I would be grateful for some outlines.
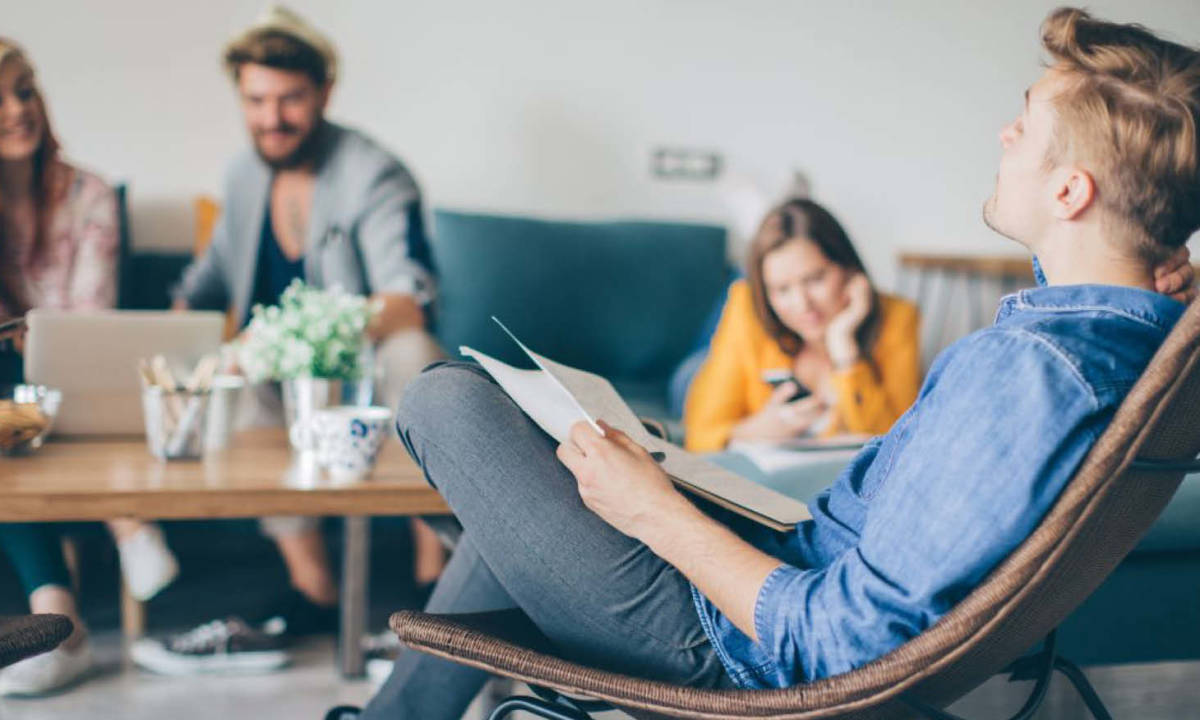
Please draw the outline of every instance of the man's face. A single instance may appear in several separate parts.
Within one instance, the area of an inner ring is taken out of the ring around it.
[[[282,70],[254,64],[244,64],[238,71],[238,87],[243,113],[256,150],[266,163],[278,169],[292,167],[306,161],[313,145],[312,141],[319,126],[328,97],[328,86],[320,87],[305,73],[298,71]]]
[[[1051,213],[1056,190],[1049,156],[1053,143],[1056,114],[1051,101],[1067,82],[1058,71],[1050,69],[1027,90],[1020,115],[999,132],[1002,151],[994,193],[984,205],[983,216],[985,223],[1000,234],[1028,246],[1043,234],[1054,219]]]

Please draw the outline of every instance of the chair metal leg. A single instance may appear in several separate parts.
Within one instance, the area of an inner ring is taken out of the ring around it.
[[[591,720],[589,715],[561,704],[532,697],[514,696],[503,700],[494,710],[490,716],[489,720],[502,720],[515,711],[522,710],[548,720]]]
[[[1048,691],[1050,680],[1055,670],[1062,672],[1079,694],[1084,704],[1096,720],[1113,720],[1111,715],[1080,668],[1070,661],[1056,654],[1055,645],[1055,632],[1051,632],[1047,637],[1042,650],[1032,655],[1018,659],[1003,672],[1010,674],[1009,681],[1034,680],[1035,685],[1025,703],[1009,720],[1030,720],[1041,706]],[[914,698],[901,696],[901,702],[930,720],[966,720],[961,717],[926,704]]]
[[[530,690],[542,700],[548,703],[566,706],[582,714],[586,717],[593,713],[608,711],[614,709],[608,702],[600,700],[593,700],[571,697],[554,690],[536,685],[529,685]]]
[[[1112,717],[1092,685],[1080,668],[1071,661],[1061,656],[1056,656],[1054,664],[1055,669],[1062,673],[1072,684],[1081,697],[1085,705],[1097,720],[1112,720]]]

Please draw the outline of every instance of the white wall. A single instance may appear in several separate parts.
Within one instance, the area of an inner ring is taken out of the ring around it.
[[[343,79],[335,92],[330,116],[374,133],[408,161],[434,205],[569,217],[633,216],[734,221],[729,199],[738,186],[753,182],[775,193],[793,167],[810,173],[816,194],[843,220],[875,273],[887,284],[897,249],[1015,252],[979,221],[980,206],[992,188],[998,151],[996,132],[1018,109],[1022,91],[1039,73],[1038,25],[1055,0],[881,2],[774,0],[462,0],[456,1],[292,0],[292,5],[333,36],[343,56]],[[218,64],[221,43],[256,16],[263,4],[243,1],[83,0],[2,1],[3,32],[24,44],[38,66],[59,134],[72,157],[112,178],[131,181],[135,239],[139,247],[187,247],[191,235],[190,199],[195,193],[217,193],[224,161],[245,141],[231,89]],[[1141,22],[1189,44],[1200,44],[1200,3],[1195,0],[1098,0],[1089,6],[1104,18]],[[649,152],[660,144],[706,147],[723,153],[729,171],[719,183],[661,182],[649,177]]]

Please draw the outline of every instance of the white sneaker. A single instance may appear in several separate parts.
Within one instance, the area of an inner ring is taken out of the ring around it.
[[[67,650],[61,646],[49,652],[26,659],[0,670],[0,696],[33,696],[45,694],[65,687],[85,677],[92,669],[94,663],[89,642],[86,637],[75,650]]]
[[[400,651],[401,647],[398,637],[395,633],[385,630],[377,634],[365,636],[362,641],[362,646],[366,657],[365,671],[368,678],[375,686],[382,686],[390,676],[393,670],[395,661]]]
[[[265,630],[253,627],[236,618],[207,622],[189,631],[163,639],[143,638],[134,643],[130,650],[132,660],[140,667],[163,675],[248,674],[273,672],[289,664],[291,657],[284,647],[286,640],[275,623],[269,623]]]
[[[166,544],[160,528],[156,525],[147,524],[131,537],[117,543],[122,574],[131,595],[140,602],[150,599],[168,585],[178,576],[179,570],[177,559]]]
[[[393,672],[395,661],[391,659],[379,658],[373,658],[367,660],[365,664],[365,671],[368,679],[375,687],[380,687],[386,682]]]

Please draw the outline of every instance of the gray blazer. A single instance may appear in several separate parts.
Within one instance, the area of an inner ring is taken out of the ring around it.
[[[305,281],[318,287],[339,286],[351,293],[402,292],[415,295],[422,304],[431,301],[434,288],[428,242],[424,232],[419,186],[400,160],[360,132],[326,122],[320,142],[304,266]],[[273,171],[249,148],[232,161],[226,176],[223,206],[207,252],[187,268],[174,294],[196,309],[233,309],[239,319],[246,317],[253,294],[260,240]]]

